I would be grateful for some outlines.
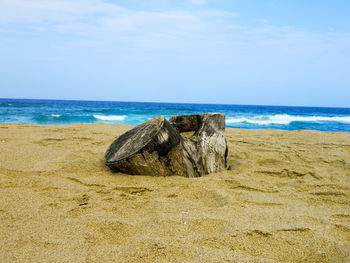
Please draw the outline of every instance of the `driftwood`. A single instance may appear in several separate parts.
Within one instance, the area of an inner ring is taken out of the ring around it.
[[[207,174],[223,170],[226,166],[227,150],[227,146],[225,138],[225,115],[220,113],[208,113],[206,114],[175,116],[171,117],[169,122],[162,116],[158,116],[130,130],[122,135],[110,145],[105,155],[106,165],[115,171],[129,174],[163,176],[179,175],[189,177],[198,177]],[[194,132],[188,139],[180,134]]]

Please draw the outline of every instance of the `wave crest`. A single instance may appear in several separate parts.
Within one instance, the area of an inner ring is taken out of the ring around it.
[[[267,115],[247,117],[231,117],[227,118],[226,122],[227,124],[242,123],[248,123],[260,125],[268,125],[275,124],[284,125],[288,125],[293,122],[331,122],[350,123],[350,116],[337,116],[333,117],[317,116],[296,116],[284,114],[285,115],[279,114],[281,115]]]
[[[124,115],[112,115],[108,116],[102,115],[97,115],[97,114],[92,116],[96,119],[107,121],[121,121],[126,120],[124,119],[128,116]]]

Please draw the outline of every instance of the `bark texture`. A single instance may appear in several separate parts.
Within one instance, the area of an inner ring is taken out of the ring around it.
[[[115,171],[136,175],[145,175],[164,176],[179,175],[189,177],[198,177],[210,173],[222,171],[226,166],[227,150],[227,146],[225,138],[225,115],[220,113],[208,113],[206,114],[174,116],[170,118],[169,122],[162,116],[158,116],[132,129],[121,136],[110,145],[105,155],[106,165]],[[194,132],[192,136],[187,139],[180,135],[185,132]]]

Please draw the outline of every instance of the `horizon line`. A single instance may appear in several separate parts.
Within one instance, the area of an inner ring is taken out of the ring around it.
[[[7,100],[5,99],[14,100],[34,100],[55,101],[69,101],[102,102],[112,102],[133,103],[146,103],[157,104],[155,103],[162,104],[185,104],[206,105],[213,105],[234,106],[257,106],[266,107],[264,106],[271,107],[290,107],[311,108],[327,108],[346,109],[350,109],[350,107],[332,106],[308,106],[302,105],[304,106],[286,105],[279,105],[257,104],[239,104],[217,103],[209,103],[187,102],[174,102],[152,101],[126,101],[100,100],[78,99],[52,99],[44,98],[46,99],[36,98],[4,98],[0,97],[0,100]]]

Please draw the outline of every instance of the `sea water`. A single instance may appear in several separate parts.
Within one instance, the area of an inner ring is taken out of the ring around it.
[[[350,108],[303,107],[279,106],[232,105],[206,104],[164,103],[128,102],[94,101],[41,100],[17,99],[0,99],[0,123],[48,124],[96,123],[101,122],[111,124],[122,124],[137,125],[155,116],[162,115],[168,119],[172,115],[195,114],[209,112],[221,112],[226,114],[226,126],[234,128],[261,129],[306,130],[334,131],[343,132],[350,132]]]

